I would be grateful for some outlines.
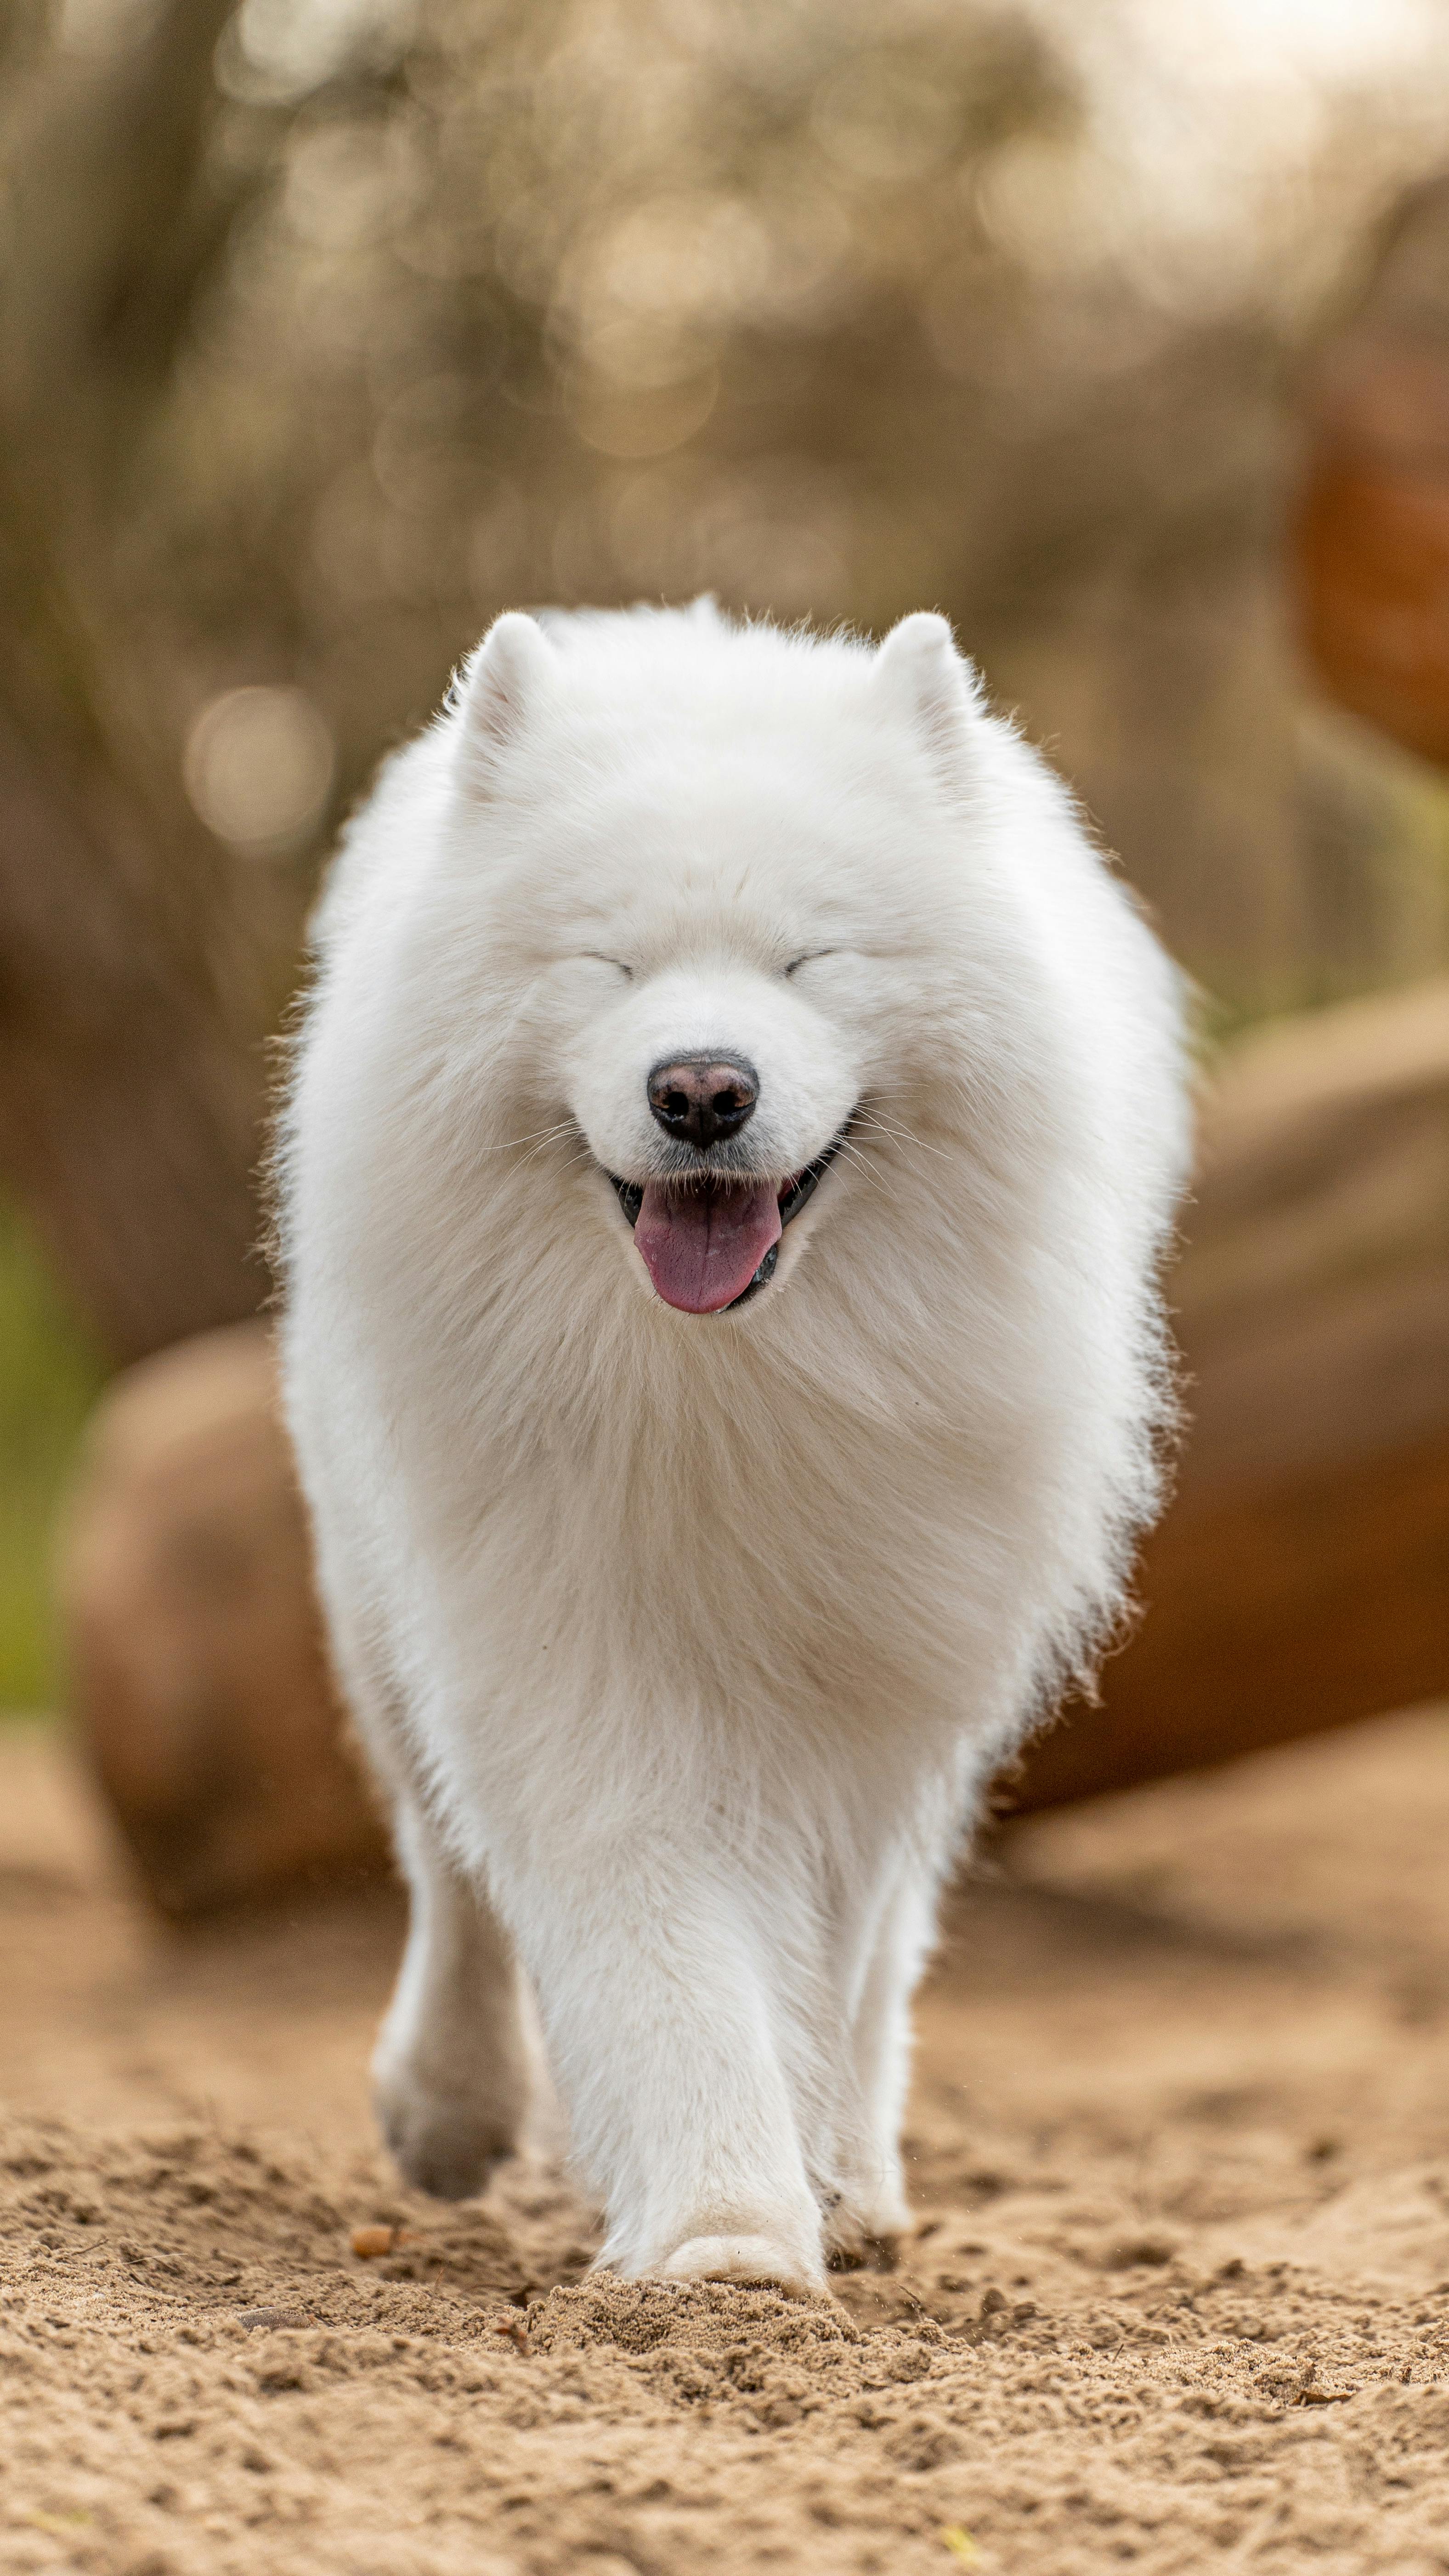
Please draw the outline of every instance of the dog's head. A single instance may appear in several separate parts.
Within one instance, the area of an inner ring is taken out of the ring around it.
[[[558,619],[500,617],[465,672],[456,701],[455,864],[488,880],[490,954],[508,976],[510,1060],[529,1080],[509,1085],[509,1117],[604,1207],[638,1286],[692,1316],[730,1311],[788,1279],[807,1233],[825,1223],[852,1160],[901,1121],[931,1121],[933,1087],[954,1082],[947,1031],[959,1029],[962,812],[979,788],[972,744],[989,726],[942,617],[910,616],[878,648],[731,626],[703,602],[692,611]]]

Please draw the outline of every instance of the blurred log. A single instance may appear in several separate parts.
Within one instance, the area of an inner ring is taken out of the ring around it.
[[[65,1531],[60,1592],[68,1633],[74,1718],[150,1897],[177,1918],[310,1881],[359,1878],[385,1867],[385,1842],[358,1768],[343,1748],[343,1715],[330,1683],[312,1588],[304,1516],[278,1411],[270,1333],[252,1323],[205,1335],[129,1371],[102,1400]]]
[[[1106,1670],[1103,1707],[1075,1712],[1033,1746],[1001,1803],[1036,1808],[1198,1765],[1449,1691],[1449,978],[1412,992],[1330,1010],[1239,1045],[1210,1103],[1189,1246],[1172,1281],[1194,1414],[1173,1507],[1143,1553],[1139,1630]],[[153,1898],[169,1913],[190,1914],[296,1879],[378,1866],[384,1841],[340,1742],[343,1719],[326,1670],[310,1585],[305,1526],[276,1405],[270,1336],[261,1325],[207,1335],[129,1372],[104,1400],[68,1531],[63,1580],[79,1726]]]
[[[1449,1692],[1449,978],[1408,993],[1346,1005],[1253,1038],[1234,1051],[1207,1112],[1200,1179],[1187,1221],[1191,1240],[1172,1281],[1192,1417],[1173,1505],[1144,1550],[1137,1589],[1145,1612],[1128,1645],[1105,1668],[1102,1707],[1069,1715],[1030,1749],[1004,1803],[1037,1808],[1200,1765]]]

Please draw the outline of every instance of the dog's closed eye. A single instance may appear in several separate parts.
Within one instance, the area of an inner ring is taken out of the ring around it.
[[[789,962],[783,970],[786,977],[792,977],[804,966],[812,962],[835,955],[837,951],[831,948],[826,948],[818,951],[806,952]]]

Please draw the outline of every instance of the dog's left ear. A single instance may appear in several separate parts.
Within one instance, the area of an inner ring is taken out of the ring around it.
[[[970,734],[984,702],[977,672],[958,654],[949,622],[939,613],[923,611],[907,615],[886,635],[876,654],[873,677],[877,690],[890,693],[898,705],[913,716],[929,744],[946,766],[954,770],[969,757]]]

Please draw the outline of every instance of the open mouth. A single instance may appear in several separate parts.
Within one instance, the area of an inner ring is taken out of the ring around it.
[[[685,1313],[715,1313],[737,1309],[769,1283],[776,1268],[783,1231],[810,1198],[846,1140],[844,1128],[819,1157],[780,1184],[708,1172],[638,1185],[608,1174],[659,1296]]]

